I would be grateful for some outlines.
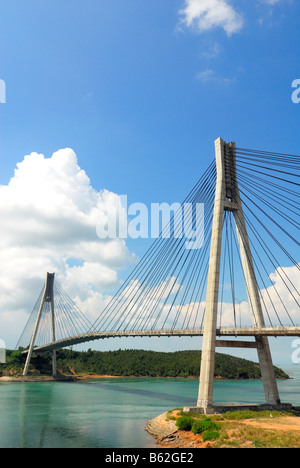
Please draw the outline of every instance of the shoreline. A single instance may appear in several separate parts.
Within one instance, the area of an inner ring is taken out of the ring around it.
[[[55,376],[57,377],[42,375],[37,375],[39,376],[31,375],[33,376],[28,375],[30,376],[4,376],[0,377],[0,383],[2,382],[7,383],[26,382],[30,383],[39,382],[55,382],[59,381],[68,382],[73,382],[77,379],[75,377],[67,376]]]
[[[216,443],[209,441],[203,442],[202,435],[198,434],[196,435],[189,431],[179,430],[176,424],[176,419],[180,416],[177,409],[162,414],[150,420],[146,424],[145,429],[149,434],[155,438],[158,448],[166,449],[183,448],[230,448],[234,447],[243,448],[254,448],[258,447],[271,448],[299,448],[300,444],[300,417],[296,414],[285,413],[277,414],[266,411],[260,413],[267,413],[259,416],[259,412],[250,417],[246,413],[244,418],[227,417],[223,418],[220,414],[211,415],[212,418],[218,417],[217,421],[220,426],[220,438]]]
[[[80,375],[75,374],[71,375],[59,375],[55,376],[45,375],[33,375],[23,376],[19,375],[9,376],[4,376],[0,377],[0,382],[38,382],[71,381],[92,380],[109,378],[114,379],[139,378],[170,378],[179,379],[181,378],[177,377],[143,376],[130,375],[128,376],[108,375],[104,374],[90,374]],[[192,377],[182,378],[180,379],[198,379],[197,377]]]
[[[211,446],[210,442],[203,442],[201,435],[196,435],[190,432],[183,431],[178,429],[176,425],[176,421],[172,419],[168,419],[167,416],[168,412],[166,412],[148,421],[145,427],[145,431],[149,433],[153,437],[154,437],[159,448],[210,448]],[[178,410],[174,410],[172,414],[174,415]]]
[[[54,377],[50,375],[30,375],[26,376],[18,375],[8,375],[0,377],[0,382],[30,382],[71,381],[90,380],[110,378],[113,379],[140,378],[163,379],[194,380],[198,380],[200,376],[190,376],[184,377],[176,376],[154,376],[132,375],[118,375],[96,374],[89,374],[79,375],[75,374],[70,375],[66,375],[60,374]],[[215,381],[232,381],[255,380],[262,380],[260,379],[230,379],[219,376],[215,376]],[[289,375],[288,378],[283,380],[288,380],[293,379]]]
[[[69,381],[92,380],[109,378],[114,379],[139,378],[154,378],[152,379],[161,378],[170,378],[179,379],[179,377],[170,377],[150,376],[152,377],[146,376],[139,376],[131,375],[127,376],[109,375],[103,374],[97,375],[99,374],[94,374],[78,375],[74,374],[72,375],[59,375],[54,377],[49,375],[33,375],[23,376],[19,375],[11,376],[4,376],[0,377],[0,382],[35,382],[58,381]],[[192,379],[198,379],[196,377]]]

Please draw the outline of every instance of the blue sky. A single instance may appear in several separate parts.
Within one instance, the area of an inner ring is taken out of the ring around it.
[[[48,156],[60,148],[71,147],[76,152],[81,167],[87,172],[95,188],[106,187],[119,193],[126,193],[135,199],[149,201],[156,193],[158,200],[181,197],[197,178],[213,153],[213,140],[219,136],[247,147],[275,150],[297,154],[297,135],[299,107],[291,102],[291,83],[299,75],[299,3],[282,0],[271,6],[257,0],[231,2],[243,16],[244,23],[241,29],[229,37],[220,26],[200,33],[180,24],[180,11],[184,5],[183,0],[147,1],[98,0],[30,1],[1,1],[1,77],[7,84],[7,105],[1,107],[2,133],[1,177],[4,183],[8,182],[18,161],[26,154],[36,150]]]
[[[227,141],[236,141],[239,146],[299,155],[299,106],[291,101],[293,79],[300,79],[299,60],[300,51],[299,28],[300,6],[296,0],[210,0],[127,0],[42,0],[0,0],[0,39],[1,43],[0,76],[6,83],[6,104],[0,104],[1,137],[0,150],[1,185],[6,186],[13,177],[16,165],[34,151],[49,158],[57,151],[70,147],[76,154],[78,165],[87,175],[95,192],[105,189],[116,194],[127,194],[129,202],[180,202],[193,186],[214,156],[214,140],[220,136]],[[142,254],[148,243],[129,241],[128,246],[131,253]],[[20,237],[18,248],[25,248]]]

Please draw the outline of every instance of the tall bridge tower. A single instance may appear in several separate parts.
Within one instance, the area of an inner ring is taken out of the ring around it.
[[[213,412],[213,390],[217,325],[218,302],[219,297],[220,268],[222,244],[223,216],[225,211],[229,211],[233,214],[234,218],[248,300],[252,315],[253,326],[261,328],[265,326],[263,314],[250,246],[244,214],[239,191],[236,173],[236,166],[235,143],[225,143],[220,137],[215,143],[217,175],[210,256],[208,278],[202,352],[199,392],[197,404],[207,414]],[[268,337],[256,337],[255,347],[257,348],[265,395],[267,404],[280,405],[280,400],[269,346]],[[230,342],[226,342],[226,346],[230,346]]]
[[[44,290],[38,313],[38,314],[34,330],[30,344],[24,369],[23,376],[27,376],[31,358],[36,339],[39,329],[44,307],[46,303],[50,303],[51,325],[51,337],[52,341],[55,341],[55,326],[54,303],[54,283],[55,273],[47,273],[46,281]],[[54,377],[57,373],[56,368],[56,350],[52,350],[52,373]]]

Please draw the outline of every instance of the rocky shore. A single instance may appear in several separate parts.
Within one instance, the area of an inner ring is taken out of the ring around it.
[[[217,416],[217,421],[220,426],[219,432],[221,436],[215,442],[211,441],[203,442],[201,434],[194,434],[190,431],[180,431],[176,425],[176,419],[180,416],[181,412],[177,410],[170,411],[148,421],[144,429],[155,438],[159,448],[165,448],[169,449],[176,448],[213,448],[217,447],[222,448],[300,448],[300,421],[299,412],[294,409],[292,413],[273,411],[274,412],[266,411],[255,412],[247,411],[238,411],[222,415],[213,415],[213,418]]]
[[[176,424],[176,420],[169,419],[170,414],[164,413],[148,421],[145,427],[145,430],[156,439],[159,448],[210,448],[210,442],[203,442],[201,436],[193,434],[194,433],[179,430]],[[177,411],[174,411],[172,415],[176,417]]]

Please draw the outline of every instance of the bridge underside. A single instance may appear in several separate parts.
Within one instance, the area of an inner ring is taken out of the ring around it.
[[[190,337],[203,335],[203,329],[192,329],[188,330],[166,330],[134,331],[89,333],[73,336],[63,340],[59,340],[45,345],[34,348],[33,352],[38,353],[45,352],[76,345],[82,343],[103,339],[111,338],[134,337],[181,337],[188,336]],[[222,328],[217,330],[217,337],[257,337],[261,336],[278,337],[300,337],[300,327],[289,327],[285,328],[281,327],[270,328],[266,327],[264,328]],[[236,347],[251,347],[246,344],[243,346],[242,342],[238,341]],[[228,342],[224,341],[224,347],[228,347]],[[222,343],[220,339],[217,346],[221,347]],[[27,354],[28,350],[24,350],[22,354]],[[233,348],[235,342],[232,340]]]

